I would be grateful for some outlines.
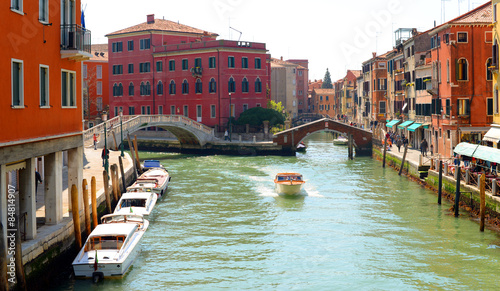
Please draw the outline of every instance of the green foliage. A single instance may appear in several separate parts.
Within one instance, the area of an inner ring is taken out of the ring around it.
[[[333,87],[330,73],[328,69],[328,67],[324,77],[322,85],[322,88],[327,89],[332,89]]]
[[[245,111],[245,112],[241,113],[239,119],[237,120],[237,124],[242,125],[249,124],[255,126],[259,126],[263,124],[263,121],[269,121],[269,126],[271,127],[278,124],[284,124],[284,119],[283,114],[275,110],[261,107],[255,107]]]

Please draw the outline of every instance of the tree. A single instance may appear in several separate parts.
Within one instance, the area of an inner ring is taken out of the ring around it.
[[[248,124],[255,126],[259,126],[263,124],[263,121],[269,121],[269,125],[272,126],[280,124],[284,124],[284,119],[283,114],[275,110],[267,108],[258,107],[254,107],[245,111],[245,112],[241,113],[239,118],[237,124],[241,125]]]
[[[330,73],[329,72],[328,67],[327,69],[323,80],[322,87],[322,88],[327,89],[332,89],[333,87]]]
[[[277,103],[273,100],[269,100],[267,106],[267,108],[272,109],[280,113],[281,114],[283,114],[284,119],[287,119],[287,115],[288,115],[284,106],[283,106],[281,101]]]

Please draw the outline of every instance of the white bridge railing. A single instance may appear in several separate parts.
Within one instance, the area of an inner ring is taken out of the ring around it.
[[[123,132],[126,132],[132,129],[137,129],[143,125],[147,124],[149,126],[156,126],[162,123],[187,126],[205,133],[206,134],[213,135],[215,131],[211,128],[182,115],[124,115],[122,118],[122,122]],[[85,131],[84,132],[84,142],[91,141],[94,134],[104,134],[104,122]],[[106,121],[107,131],[111,131],[115,129],[120,129],[120,116],[118,116]]]

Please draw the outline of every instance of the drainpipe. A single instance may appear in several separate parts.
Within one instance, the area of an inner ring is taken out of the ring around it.
[[[155,115],[155,96],[156,92],[155,77],[155,69],[156,71],[154,56],[154,51],[155,47],[153,44],[152,36],[152,32],[150,31],[149,30],[150,36],[150,40],[151,46],[153,51],[151,55],[152,55],[152,71],[153,75],[152,82],[153,102],[153,107],[152,114]]]

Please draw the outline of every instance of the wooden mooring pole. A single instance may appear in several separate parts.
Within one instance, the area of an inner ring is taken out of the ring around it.
[[[89,236],[91,232],[90,212],[89,207],[89,197],[88,192],[89,194],[87,180],[85,179],[84,178],[82,182],[83,196],[83,202],[84,210],[85,222],[86,232],[87,236]]]
[[[119,188],[116,182],[118,181],[118,180],[116,176],[117,171],[116,168],[117,168],[116,164],[112,164],[110,168],[111,180],[112,184],[113,196],[116,202],[117,200],[118,202],[118,194]]]
[[[439,162],[439,168],[438,191],[438,204],[441,205],[442,203],[442,186],[443,168],[443,163],[441,159]]]
[[[112,132],[114,141],[115,149],[115,151],[118,151],[118,145],[115,132],[114,129]]]
[[[455,166],[456,182],[456,190],[455,201],[454,212],[455,217],[458,217],[459,215],[459,211],[460,193],[460,187],[461,171],[459,166]]]
[[[127,132],[127,136],[129,148],[133,163],[133,170],[135,178],[136,179],[138,178],[138,174],[136,168],[136,164],[134,150],[132,143],[132,141],[129,134]]]
[[[81,249],[82,245],[80,226],[80,219],[78,203],[78,191],[77,187],[74,183],[71,188],[71,198],[72,210],[73,222],[74,226],[75,238],[78,249]]]
[[[485,192],[486,176],[483,172],[483,174],[481,174],[480,183],[480,231],[483,232],[484,232],[485,224]]]
[[[126,186],[127,188],[126,182],[123,163],[123,159],[120,155],[119,157],[119,162],[120,172],[121,176],[122,188],[121,192],[124,193],[126,192]]]
[[[386,134],[383,145],[384,146],[383,157],[383,168],[385,168],[386,159],[387,145],[388,136]]]
[[[95,176],[92,176],[91,181],[91,194],[92,212],[93,228],[96,228],[98,224],[97,212],[97,208],[96,189],[96,180]]]
[[[399,175],[403,174],[402,173],[405,162],[406,157],[408,148],[408,142],[405,146],[405,148],[402,160],[401,166],[399,171]]]
[[[138,151],[137,139],[137,136],[135,134],[133,142],[134,144],[134,149],[136,157],[136,166],[139,174],[140,173],[142,172],[139,156]]]
[[[109,181],[107,172],[104,169],[103,173],[104,189],[104,191],[108,213],[112,213],[111,202],[109,191]]]

